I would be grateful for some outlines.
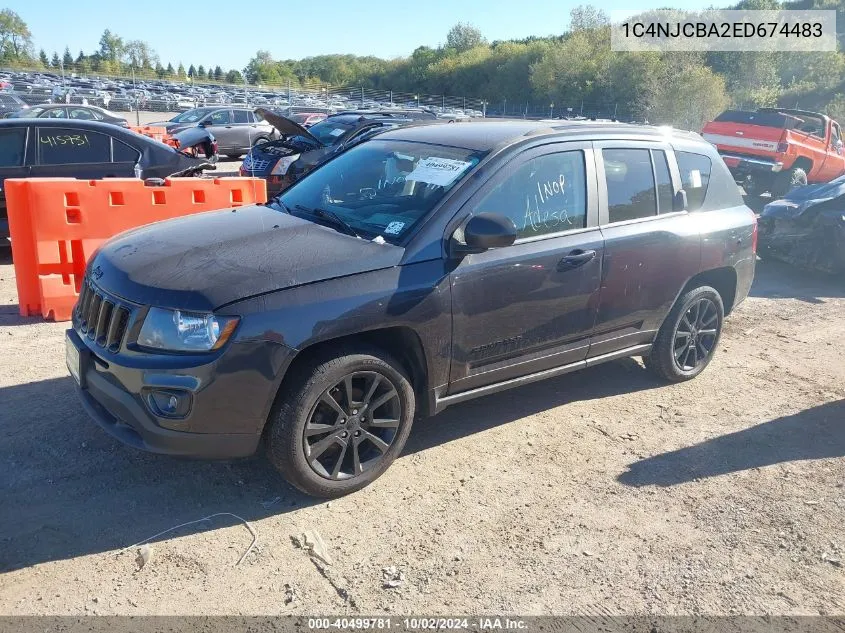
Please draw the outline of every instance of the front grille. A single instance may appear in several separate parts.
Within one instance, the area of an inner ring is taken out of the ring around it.
[[[270,160],[264,160],[260,159],[250,158],[251,154],[248,154],[243,163],[243,167],[245,171],[251,171],[262,172],[266,170],[270,163]]]
[[[81,336],[85,336],[110,352],[115,353],[119,351],[128,326],[131,314],[131,307],[108,295],[94,285],[86,276],[83,282],[73,316],[74,327]]]

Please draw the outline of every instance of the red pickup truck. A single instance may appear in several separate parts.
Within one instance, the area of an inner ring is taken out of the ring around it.
[[[702,131],[703,137],[717,148],[738,184],[742,185],[748,195],[758,195],[768,191],[775,198],[780,198],[794,186],[827,182],[845,173],[845,155],[840,125],[824,114],[794,109],[762,108],[755,112],[734,110],[724,112],[705,125]]]

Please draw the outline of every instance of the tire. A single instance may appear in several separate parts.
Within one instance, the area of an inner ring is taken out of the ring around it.
[[[772,185],[772,179],[761,175],[756,176],[758,177],[749,177],[743,182],[742,187],[748,196],[758,197],[771,189]]]
[[[231,159],[232,160],[236,160],[240,159],[243,155],[244,154],[226,154],[227,158]]]
[[[679,297],[660,329],[648,357],[644,359],[646,367],[653,371],[659,377],[671,382],[680,382],[692,379],[702,372],[710,362],[717,348],[724,320],[724,309],[721,297],[713,287],[701,286],[687,291]],[[684,332],[691,332],[692,336],[684,336]],[[697,306],[700,312],[694,312]]]
[[[776,176],[772,185],[771,192],[773,199],[778,199],[783,197],[794,188],[800,186],[805,186],[808,184],[806,171],[799,167],[794,167],[791,169],[781,173]]]
[[[270,418],[266,438],[268,458],[287,481],[306,494],[324,498],[340,497],[363,488],[379,477],[400,454],[410,432],[415,412],[415,394],[410,382],[400,364],[379,349],[367,346],[337,348],[317,355],[295,371],[283,385]],[[379,382],[369,399],[372,408],[360,409],[377,377]],[[348,385],[352,390],[351,404],[348,396]],[[374,418],[373,412],[386,418]],[[306,438],[306,428],[310,429],[310,436]]]

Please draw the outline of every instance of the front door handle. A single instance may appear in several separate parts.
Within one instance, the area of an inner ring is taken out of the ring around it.
[[[558,264],[558,271],[565,271],[580,267],[595,258],[597,254],[595,250],[589,250],[585,251],[580,249],[576,249],[571,252],[560,260]]]

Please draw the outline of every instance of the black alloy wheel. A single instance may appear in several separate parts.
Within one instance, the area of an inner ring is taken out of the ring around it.
[[[303,446],[308,464],[318,475],[333,480],[349,479],[359,475],[376,466],[386,454],[396,438],[402,415],[402,406],[396,386],[386,376],[374,371],[356,371],[345,376],[340,382],[323,392],[313,408],[303,432]]]
[[[711,299],[704,297],[694,302],[685,312],[677,324],[674,335],[673,355],[678,368],[683,371],[692,371],[707,360],[715,347],[719,331],[719,314],[715,304]]]

